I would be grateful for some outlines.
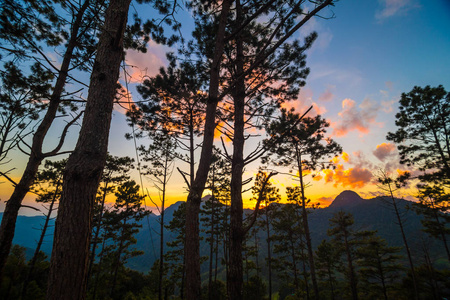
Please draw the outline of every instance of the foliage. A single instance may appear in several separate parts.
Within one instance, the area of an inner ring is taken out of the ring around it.
[[[279,206],[274,215],[276,217],[272,220],[273,230],[272,238],[274,242],[274,254],[277,255],[276,263],[273,267],[278,271],[277,276],[293,289],[295,292],[299,291],[300,283],[301,264],[305,259],[301,250],[305,248],[303,228],[300,221],[301,215],[300,207],[295,204],[284,204],[286,205]]]
[[[357,263],[360,268],[359,271],[359,277],[364,288],[363,289],[366,298],[388,299],[389,292],[394,288],[394,284],[398,281],[399,273],[403,268],[399,261],[402,257],[398,254],[402,248],[398,247],[389,247],[386,242],[386,241],[375,235],[375,232],[370,232],[365,238],[362,244],[357,250],[357,255],[358,259]]]
[[[326,130],[331,125],[319,115],[315,117],[306,117],[302,116],[293,109],[289,110],[281,109],[281,113],[276,120],[271,123],[267,130],[267,134],[272,138],[266,142],[270,152],[276,154],[277,158],[273,161],[279,165],[288,166],[298,169],[298,162],[301,161],[303,170],[315,171],[318,168],[323,169],[328,168],[333,165],[328,159],[338,155],[342,152],[342,147],[329,137],[325,137]]]
[[[413,209],[418,213],[423,215],[424,219],[421,221],[424,228],[423,230],[431,236],[442,241],[447,253],[448,260],[450,261],[450,254],[447,237],[450,235],[450,229],[448,225],[450,221],[449,208],[450,194],[446,191],[444,187],[436,186],[424,186],[419,191],[418,200],[420,201],[413,204]]]
[[[342,269],[342,262],[340,261],[341,251],[331,242],[327,242],[326,240],[322,240],[317,249],[315,253],[316,257],[316,267],[318,279],[323,281],[326,288],[321,290],[321,295],[324,296],[324,294],[328,298],[334,299],[338,293],[337,288],[337,278],[336,273]]]
[[[450,93],[446,92],[443,86],[433,87],[427,86],[423,88],[415,86],[411,92],[402,94],[400,101],[399,111],[396,115],[396,120],[397,132],[388,132],[387,139],[398,144],[398,149],[400,153],[400,162],[415,167],[425,173],[419,177],[426,182],[440,182],[448,184],[450,177],[450,130],[449,126],[450,122]]]
[[[255,276],[250,277],[248,281],[244,283],[243,290],[243,299],[246,300],[257,300],[266,299],[265,294],[266,296],[267,289],[266,285],[260,277],[255,275]]]
[[[40,113],[46,106],[45,100],[49,99],[51,91],[51,82],[55,76],[50,71],[46,70],[40,65],[36,63],[31,66],[30,75],[26,76],[19,67],[10,61],[5,63],[0,73],[0,79],[1,83],[0,90],[0,163],[5,164],[9,151],[16,148],[31,131],[31,126],[38,118]]]

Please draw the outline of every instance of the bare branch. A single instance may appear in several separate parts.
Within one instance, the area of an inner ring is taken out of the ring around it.
[[[6,174],[12,170],[14,169],[12,169],[6,172],[1,172],[0,170],[0,175],[4,177],[13,184],[14,187],[17,186],[17,183],[11,178]]]
[[[54,149],[55,150],[45,153],[42,154],[44,158],[45,157],[54,156],[58,154],[59,151],[62,147],[64,143],[68,130],[81,116],[84,112],[85,111],[81,111],[74,119],[67,123],[62,132],[60,140],[58,144]]]
[[[244,234],[245,236],[254,224],[256,220],[260,205],[263,199],[264,193],[266,189],[266,187],[271,177],[272,177],[278,174],[279,173],[273,172],[271,172],[266,178],[262,185],[262,186],[258,194],[257,203],[256,203],[254,212],[252,213],[250,223],[247,224],[246,228],[244,228]]]
[[[190,184],[186,177],[186,175],[187,173],[183,171],[182,171],[178,166],[177,169],[182,176],[184,180],[187,185],[188,189],[190,189]]]

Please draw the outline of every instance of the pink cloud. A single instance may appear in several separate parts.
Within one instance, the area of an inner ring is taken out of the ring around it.
[[[298,113],[302,114],[308,110],[312,106],[312,110],[308,113],[308,117],[309,116],[321,115],[327,112],[326,108],[313,101],[313,91],[308,88],[303,88],[300,92],[298,99],[295,101],[284,102],[280,107],[288,109],[294,108]]]
[[[130,105],[134,104],[132,94],[129,90],[128,91],[124,85],[122,85],[116,96],[116,100],[114,104],[114,110],[120,113],[125,115],[130,106]]]
[[[376,103],[366,98],[358,107],[355,101],[347,98],[342,101],[342,110],[338,113],[339,117],[339,121],[333,124],[334,131],[333,134],[339,137],[344,136],[348,133],[353,130],[357,130],[361,133],[365,134],[369,133],[369,129],[371,125],[375,123],[378,111],[380,110],[380,106]]]
[[[319,102],[329,102],[333,100],[334,96],[330,89],[331,89],[330,87],[326,89],[326,91],[321,94],[318,99]]]
[[[376,146],[376,148],[373,152],[373,153],[380,161],[384,161],[388,158],[394,155],[396,155],[396,147],[394,144],[390,143],[383,143],[381,144]]]
[[[170,49],[164,46],[157,44],[153,41],[149,41],[147,49],[147,53],[143,53],[136,51],[132,50],[128,50],[126,54],[127,74],[130,78],[128,80],[133,83],[137,83],[142,81],[145,76],[154,76],[158,74],[161,67],[167,65],[166,54]]]

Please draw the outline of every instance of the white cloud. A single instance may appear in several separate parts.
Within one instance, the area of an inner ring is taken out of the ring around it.
[[[382,9],[376,12],[375,17],[376,19],[380,21],[400,14],[405,14],[407,11],[416,6],[416,4],[411,0],[379,0],[379,1],[383,7]]]

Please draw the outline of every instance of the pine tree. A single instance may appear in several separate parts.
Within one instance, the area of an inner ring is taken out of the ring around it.
[[[318,296],[319,291],[316,278],[313,251],[309,226],[305,192],[305,186],[304,177],[307,172],[312,172],[318,169],[324,169],[330,167],[329,159],[341,153],[342,149],[336,142],[329,138],[325,137],[326,130],[330,124],[319,115],[313,118],[301,116],[292,109],[289,111],[282,109],[279,118],[272,122],[267,130],[269,135],[273,138],[277,140],[277,144],[272,144],[270,151],[278,156],[275,160],[275,164],[286,166],[293,168],[297,171],[299,180],[301,193],[298,200],[302,208],[302,219],[305,235],[312,281],[316,300]]]
[[[447,237],[450,233],[450,229],[447,225],[450,221],[450,217],[448,214],[450,198],[450,194],[445,192],[444,187],[434,186],[424,186],[419,190],[419,194],[418,196],[419,202],[413,204],[413,208],[418,214],[422,214],[425,218],[421,221],[424,228],[423,230],[431,236],[442,241],[445,250],[447,254],[447,258],[450,262],[450,254]]]
[[[169,249],[165,254],[165,261],[167,261],[169,265],[168,269],[170,270],[170,280],[178,286],[181,299],[185,299],[185,295],[184,291],[185,287],[185,258],[185,230],[184,226],[185,222],[185,215],[186,205],[183,201],[174,213],[173,218],[166,227],[175,236],[172,242],[168,242],[167,245]]]
[[[254,185],[252,188],[253,200],[255,200],[263,205],[263,209],[258,212],[264,217],[259,220],[258,225],[261,228],[266,232],[267,256],[266,260],[268,268],[268,278],[269,282],[268,285],[269,299],[272,299],[272,267],[273,263],[272,252],[272,235],[271,233],[272,221],[274,217],[274,203],[280,202],[281,198],[279,193],[279,189],[275,187],[272,183],[268,181],[268,174],[260,170],[257,175],[255,181]],[[257,214],[256,210],[254,213]]]
[[[196,143],[196,138],[202,135],[200,129],[203,124],[203,119],[205,107],[205,95],[203,91],[205,83],[205,71],[200,64],[195,65],[189,61],[182,61],[177,68],[177,61],[173,54],[168,54],[169,64],[168,68],[161,68],[159,74],[151,78],[145,79],[142,84],[138,87],[138,91],[145,101],[138,104],[138,107],[133,106],[129,112],[127,113],[131,121],[139,126],[138,137],[143,137],[147,132],[150,136],[153,132],[163,131],[171,134],[177,147],[183,151],[189,152],[187,156],[178,157],[189,165],[189,172],[179,170],[185,179],[188,189],[188,191],[194,180],[195,152],[199,147]]]
[[[106,198],[109,194],[114,193],[118,185],[130,179],[129,172],[134,167],[133,164],[134,160],[128,157],[122,157],[112,156],[108,154],[105,167],[103,170],[97,194],[94,213],[93,224],[93,228],[91,240],[91,246],[87,276],[88,284],[96,256],[97,246],[101,242],[100,235],[103,229],[103,217],[106,210],[105,208]]]
[[[394,196],[394,192],[405,184],[410,175],[409,173],[402,174],[395,179],[391,177],[387,173],[382,171],[378,179],[379,183],[379,188],[388,195],[387,197],[389,205],[391,205],[395,214],[397,222],[405,249],[407,254],[410,270],[412,278],[415,296],[415,300],[419,299],[419,292],[418,287],[419,285],[415,273],[414,265],[412,256],[411,252],[405,232],[404,227],[404,221],[401,215],[397,204],[398,200]]]
[[[447,93],[442,85],[434,88],[429,86],[423,88],[415,86],[411,92],[402,94],[400,101],[399,111],[396,115],[396,120],[397,132],[388,132],[387,139],[396,143],[400,154],[400,162],[409,166],[415,166],[425,173],[419,177],[426,182],[440,182],[444,183],[450,181],[450,131],[449,127],[450,115],[450,93]]]
[[[330,227],[328,230],[328,235],[332,237],[337,246],[340,247],[341,251],[345,253],[347,266],[345,273],[348,279],[351,292],[351,296],[353,300],[357,300],[359,298],[358,295],[357,280],[355,268],[355,233],[352,228],[354,221],[353,216],[342,211],[338,211],[329,221],[330,223]]]
[[[0,275],[9,252],[14,235],[15,225],[19,209],[35,178],[39,166],[44,159],[60,153],[69,127],[80,117],[80,113],[63,127],[58,145],[52,150],[44,152],[43,147],[45,137],[57,114],[62,108],[61,104],[64,99],[70,97],[64,93],[66,83],[69,79],[69,71],[79,69],[83,70],[90,61],[93,45],[96,41],[94,32],[98,28],[94,24],[99,12],[97,8],[102,5],[99,1],[91,5],[90,1],[86,0],[82,4],[76,5],[70,9],[59,1],[27,1],[19,3],[11,1],[6,1],[2,8],[0,36],[6,47],[2,49],[19,57],[27,57],[29,54],[38,61],[44,61],[48,63],[41,70],[45,68],[55,72],[55,81],[52,87],[52,91],[48,98],[49,102],[44,115],[34,132],[31,145],[27,145],[29,152],[27,164],[19,182],[15,186],[14,190],[6,205],[0,228]],[[42,58],[42,45],[55,47],[64,44],[63,57],[60,67],[56,68],[44,54]],[[66,20],[57,13],[60,4],[64,12],[67,8]],[[78,51],[80,60],[73,59]],[[69,19],[72,26],[65,26]],[[34,30],[32,26],[37,26],[38,30]]]
[[[31,75],[25,76],[19,67],[10,61],[3,64],[3,69],[0,73],[1,88],[0,97],[0,163],[7,165],[9,152],[14,149],[23,149],[19,145],[24,138],[31,134],[30,126],[37,121],[40,112],[45,109],[46,105],[43,100],[50,98],[51,88],[51,82],[54,77],[52,72],[43,69],[41,65],[35,64],[30,67]],[[2,176],[7,174],[1,171]]]
[[[272,236],[274,243],[274,252],[277,256],[277,263],[276,268],[279,273],[277,276],[292,287],[296,293],[300,291],[301,262],[303,258],[300,251],[304,246],[303,238],[304,234],[304,230],[299,221],[300,213],[300,205],[289,203],[281,206],[275,211],[273,221],[272,221],[274,233]]]
[[[336,273],[340,268],[340,260],[341,252],[330,242],[325,241],[327,240],[322,240],[321,244],[319,244],[315,253],[316,257],[317,276],[319,280],[326,281],[329,288],[330,297],[328,298],[334,300],[337,296],[337,284]],[[321,296],[328,295],[328,291],[322,289]]]
[[[85,297],[88,253],[92,224],[92,214],[95,196],[107,155],[108,140],[113,103],[116,92],[120,64],[123,58],[123,39],[126,26],[130,0],[114,0],[110,1],[106,12],[104,26],[100,35],[94,67],[91,77],[85,114],[76,147],[68,160],[64,177],[63,192],[58,211],[52,256],[48,290],[47,295],[48,299],[58,299],[69,297],[81,299]],[[78,222],[72,222],[75,217]]]
[[[359,271],[361,282],[366,285],[364,289],[367,298],[384,298],[385,300],[389,299],[388,292],[392,288],[398,277],[402,266],[398,260],[402,257],[398,254],[401,249],[400,247],[389,247],[386,241],[378,236],[374,232],[369,234],[361,244],[356,251],[358,259],[357,263],[360,268]]]
[[[105,227],[105,238],[110,239],[110,244],[104,256],[108,257],[111,264],[110,267],[110,297],[114,294],[119,271],[126,263],[128,259],[143,254],[142,251],[137,251],[133,246],[137,242],[134,236],[142,226],[139,222],[150,213],[142,206],[143,196],[139,195],[140,187],[133,180],[125,182],[118,186],[115,195],[116,199],[113,207],[105,213],[104,217]]]
[[[152,182],[159,195],[159,200],[157,204],[151,197],[150,199],[157,208],[160,215],[159,218],[160,228],[159,232],[160,238],[159,272],[158,299],[162,300],[164,273],[164,247],[165,243],[164,238],[164,227],[165,207],[167,195],[167,186],[172,175],[175,161],[178,156],[176,150],[176,141],[173,133],[164,128],[159,132],[150,133],[149,135],[152,139],[152,142],[147,149],[143,145],[139,149],[143,161],[149,164],[143,166],[144,175],[147,175]]]
[[[38,194],[36,202],[46,204],[48,204],[47,213],[44,214],[45,218],[40,237],[33,255],[28,265],[28,272],[23,284],[22,293],[22,299],[27,295],[27,288],[34,271],[36,263],[41,255],[41,247],[47,234],[49,223],[52,218],[52,213],[57,209],[53,207],[57,204],[61,195],[62,182],[64,169],[67,159],[63,160],[54,162],[47,160],[44,165],[44,170],[39,171],[36,176],[36,180],[33,186],[34,192]]]
[[[187,249],[192,260],[187,263],[188,277],[193,282],[187,286],[192,288],[192,296],[189,292],[188,299],[198,299],[200,284],[198,257],[198,210],[209,167],[216,124],[215,118],[218,101],[225,97],[232,103],[233,119],[232,132],[233,148],[231,190],[231,218],[230,265],[228,285],[229,296],[237,300],[242,298],[242,245],[245,234],[242,225],[242,172],[244,165],[250,163],[250,157],[244,162],[243,152],[244,146],[244,110],[251,116],[264,115],[259,108],[266,109],[256,104],[262,102],[263,98],[272,94],[272,83],[287,78],[291,78],[273,93],[278,95],[277,99],[293,97],[298,91],[299,78],[303,78],[307,72],[301,62],[305,55],[299,55],[305,48],[296,43],[282,46],[299,28],[320,11],[332,3],[332,1],[323,1],[306,14],[300,7],[303,2],[291,5],[281,0],[277,3],[269,2],[245,3],[236,2],[235,9],[229,17],[232,1],[224,1],[218,14],[205,14],[214,6],[206,5],[193,6],[198,10],[200,16],[197,29],[194,33],[199,46],[199,53],[207,59],[210,66],[209,89],[205,120],[203,146],[196,178],[188,196],[187,219],[187,241],[191,241]],[[263,14],[269,15],[273,10],[272,20],[259,26],[255,21]],[[220,76],[225,71],[229,73],[225,77],[222,94],[219,91]],[[201,34],[217,32],[215,43],[211,45],[209,36]],[[303,19],[297,23],[290,21],[305,13]],[[312,34],[307,40],[307,46],[314,39]],[[275,71],[267,77],[267,69]],[[244,45],[244,38],[249,43]],[[230,121],[225,116],[224,121]],[[283,88],[286,92],[279,92]],[[246,90],[246,85],[251,88]],[[272,111],[268,107],[267,112]]]

